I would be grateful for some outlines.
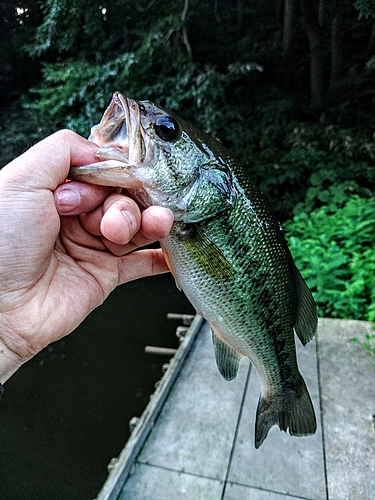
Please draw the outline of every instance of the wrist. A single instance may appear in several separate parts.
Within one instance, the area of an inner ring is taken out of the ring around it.
[[[15,373],[22,364],[22,361],[0,341],[0,383],[3,384]]]

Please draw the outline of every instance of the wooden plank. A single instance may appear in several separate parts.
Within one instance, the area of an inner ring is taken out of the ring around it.
[[[197,476],[193,476],[188,473],[160,468],[143,464],[137,463],[135,473],[130,476],[127,482],[126,489],[119,495],[118,500],[216,500],[220,499],[223,486],[222,481],[204,477]]]
[[[118,472],[113,496],[98,497],[98,500],[136,500],[173,498],[227,500],[294,498],[308,500],[373,500],[375,496],[375,431],[372,416],[375,412],[375,363],[359,345],[350,342],[350,338],[357,336],[361,338],[371,329],[370,323],[324,319],[319,321],[318,342],[313,341],[304,348],[298,344],[298,355],[301,369],[311,394],[318,418],[318,432],[314,437],[294,438],[273,427],[259,451],[254,449],[254,419],[259,393],[259,383],[255,373],[245,361],[236,380],[228,383],[219,376],[215,363],[208,324],[204,323],[189,357],[168,397],[158,410],[159,418],[153,420],[145,437],[146,441],[140,453],[131,455],[135,465],[130,477],[128,468],[124,477]],[[316,347],[319,355],[317,364]]]

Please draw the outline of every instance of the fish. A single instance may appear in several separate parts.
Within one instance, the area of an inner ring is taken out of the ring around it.
[[[159,241],[178,288],[185,293],[199,315],[210,323],[217,368],[227,382],[235,378],[243,357],[249,358],[259,377],[261,389],[256,414],[254,445],[258,449],[274,425],[293,436],[306,436],[316,433],[316,419],[313,405],[304,380],[299,370],[296,354],[295,333],[304,346],[314,337],[317,327],[317,316],[315,302],[290,253],[280,224],[273,214],[262,193],[239,164],[219,141],[151,101],[136,101],[116,91],[99,124],[92,127],[89,139],[98,145],[98,162],[71,168],[69,178],[95,184],[122,187],[143,209],[154,204],[171,209],[175,221],[169,235]]]

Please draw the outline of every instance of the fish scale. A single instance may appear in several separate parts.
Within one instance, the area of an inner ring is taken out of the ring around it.
[[[314,433],[316,429],[315,413],[304,381],[299,371],[296,357],[294,331],[304,345],[313,337],[317,326],[316,308],[311,294],[294,264],[279,224],[268,207],[260,190],[251,181],[221,143],[160,107],[148,101],[135,101],[116,92],[101,122],[93,128],[90,138],[101,147],[97,155],[105,161],[71,169],[70,178],[91,183],[124,187],[143,208],[153,204],[167,207],[173,212],[175,220],[170,234],[160,242],[168,264],[179,288],[183,290],[196,309],[211,324],[215,356],[219,371],[226,380],[235,379],[242,357],[248,357],[253,364],[260,380],[261,392],[257,410],[255,429],[255,447],[259,448],[273,425],[298,437]]]

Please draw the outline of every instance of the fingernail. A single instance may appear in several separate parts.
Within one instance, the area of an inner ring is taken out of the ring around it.
[[[163,207],[157,206],[152,206],[148,208],[149,213],[154,217],[160,218],[164,218],[169,217],[171,224],[174,218],[173,214],[170,210]]]
[[[66,188],[63,188],[55,193],[55,198],[58,209],[60,213],[68,213],[74,210],[78,205],[80,201],[80,196],[78,192],[74,190]]]

